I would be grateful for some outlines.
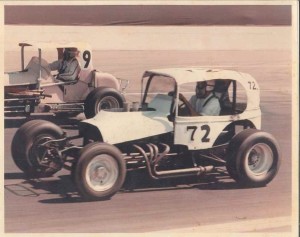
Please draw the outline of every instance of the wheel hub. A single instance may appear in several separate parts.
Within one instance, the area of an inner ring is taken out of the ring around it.
[[[88,184],[90,188],[96,191],[104,191],[111,188],[113,186],[117,179],[118,175],[118,166],[116,162],[113,158],[108,155],[104,154],[102,154],[97,156],[93,159],[91,161],[87,167],[86,179]]]
[[[108,174],[108,170],[104,167],[98,167],[96,168],[95,169],[95,170],[92,176],[92,179],[96,182],[103,183],[103,179],[104,180],[107,178]]]
[[[99,102],[99,106],[98,111],[102,110],[100,109],[104,109],[119,108],[120,106],[118,101],[115,97],[111,96],[107,96],[105,97]]]
[[[260,159],[260,155],[255,151],[252,151],[250,154],[249,160],[249,164],[250,166],[254,166],[255,167],[258,163]]]
[[[255,145],[249,150],[248,156],[247,154],[248,160],[248,168],[251,173],[256,176],[259,175],[267,173],[270,168],[271,168],[273,161],[273,155],[272,151],[268,145],[263,143],[259,143]]]

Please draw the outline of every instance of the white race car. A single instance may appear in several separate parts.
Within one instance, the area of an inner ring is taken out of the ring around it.
[[[28,116],[32,113],[38,112],[42,113],[49,112],[59,115],[76,115],[84,111],[86,118],[91,118],[102,109],[115,108],[122,108],[125,101],[123,92],[128,84],[128,80],[118,79],[111,74],[98,71],[93,68],[92,53],[91,48],[88,44],[80,42],[74,42],[70,43],[63,43],[59,44],[49,43],[42,43],[37,45],[33,45],[25,43],[20,43],[21,51],[21,71],[5,73],[4,77],[5,95],[5,116]],[[78,50],[79,54],[77,58],[80,66],[80,73],[76,80],[67,82],[57,80],[52,74],[48,62],[42,56],[42,51],[51,52],[55,50],[57,56],[56,60],[63,58],[63,51],[70,48],[74,48]],[[38,56],[33,56],[25,68],[25,48],[29,48],[38,52]]]
[[[109,198],[121,188],[128,170],[146,169],[152,179],[161,179],[188,176],[197,176],[214,170],[221,166],[226,166],[228,172],[235,181],[243,185],[262,186],[270,182],[275,176],[279,168],[280,158],[277,142],[273,136],[261,130],[260,90],[257,81],[248,74],[229,70],[194,68],[173,68],[167,69],[148,70],[143,74],[141,102],[138,109],[135,103],[131,108],[126,106],[122,109],[101,110],[95,117],[79,122],[79,135],[75,137],[67,137],[60,127],[47,121],[35,120],[25,123],[16,133],[12,143],[12,156],[17,166],[25,173],[32,176],[50,176],[71,162],[71,168],[72,176],[80,194],[87,200],[100,200]],[[188,99],[183,102],[179,98],[189,98],[195,93],[194,89],[197,82],[215,80],[214,94],[220,99],[221,113],[217,116],[195,116],[188,108]],[[76,146],[71,143],[72,139],[83,137],[83,145]]]

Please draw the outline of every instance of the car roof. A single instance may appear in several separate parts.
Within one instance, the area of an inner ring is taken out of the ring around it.
[[[218,69],[211,68],[191,67],[187,67],[185,68],[170,68],[154,69],[148,70],[145,72],[143,77],[154,75],[159,75],[174,78],[178,85],[191,82],[205,81],[209,80],[218,79],[230,79],[235,80],[240,82],[244,82],[247,80],[255,81],[255,79],[249,74],[236,71],[232,70]]]
[[[18,44],[20,45],[18,46],[30,46],[41,49],[46,49],[63,48],[91,48],[91,47],[88,43],[84,42],[41,42],[32,44],[30,43],[23,42]]]

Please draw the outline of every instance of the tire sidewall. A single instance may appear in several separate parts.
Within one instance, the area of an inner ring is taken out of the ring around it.
[[[236,158],[238,154],[239,151],[240,153],[240,147],[246,138],[259,131],[255,129],[249,129],[242,131],[242,132],[235,135],[232,139],[229,145],[227,150],[226,161],[226,167],[229,174],[235,181],[239,182],[240,180],[240,176],[237,171],[238,170]]]

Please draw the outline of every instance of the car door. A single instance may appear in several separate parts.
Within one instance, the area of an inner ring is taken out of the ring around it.
[[[180,85],[178,92],[176,103],[176,107],[174,125],[174,144],[181,145],[185,145],[191,150],[203,149],[212,147],[214,143],[218,137],[229,123],[233,121],[230,115],[224,116],[193,116],[189,112],[186,104],[191,102],[195,95],[195,90],[196,82],[191,82]],[[182,104],[183,100],[178,98],[180,98],[184,97],[187,102]]]
[[[174,144],[181,145],[185,145],[191,150],[195,150],[202,149],[211,148],[216,140],[223,130],[231,121],[228,120],[227,116],[204,116],[186,117],[176,116],[174,124]]]

